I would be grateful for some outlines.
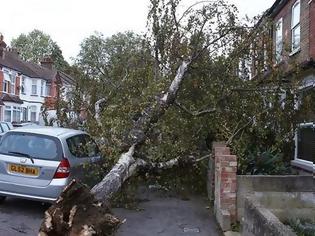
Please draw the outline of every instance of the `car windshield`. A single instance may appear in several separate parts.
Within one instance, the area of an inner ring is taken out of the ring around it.
[[[20,156],[24,154],[31,157],[35,159],[54,160],[60,160],[62,156],[61,153],[60,141],[56,138],[44,135],[25,133],[11,133],[4,136],[1,141],[0,146],[0,153],[10,155],[15,155]]]

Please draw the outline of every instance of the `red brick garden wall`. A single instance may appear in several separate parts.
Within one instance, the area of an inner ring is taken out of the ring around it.
[[[215,197],[214,204],[214,209],[217,220],[223,230],[226,231],[231,229],[231,224],[236,222],[237,219],[236,202],[237,164],[237,158],[235,155],[231,155],[229,148],[222,143],[214,143],[213,147],[213,151],[215,164],[214,192]]]

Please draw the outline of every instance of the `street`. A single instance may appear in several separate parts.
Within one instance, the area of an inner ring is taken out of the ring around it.
[[[45,211],[49,206],[48,204],[43,204],[39,202],[32,201],[20,199],[11,198],[7,198],[0,206],[0,235],[11,236],[17,236],[21,235],[25,236],[28,235],[33,236],[38,234],[38,230]]]

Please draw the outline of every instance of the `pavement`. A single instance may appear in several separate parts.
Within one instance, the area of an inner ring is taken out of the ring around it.
[[[137,207],[138,209],[131,210],[120,208],[114,208],[113,210],[114,214],[125,221],[125,223],[121,225],[116,234],[116,236],[219,236],[224,235],[217,224],[213,214],[212,215],[213,210],[207,206],[210,205],[205,198],[198,196],[189,196],[188,198],[182,199],[177,196],[168,195],[159,191],[148,191],[144,190],[140,195],[142,200]]]
[[[184,199],[178,196],[159,190],[151,190],[146,188],[139,191],[140,193],[138,197],[141,200],[136,209],[132,210],[121,208],[114,208],[113,213],[121,219],[125,219],[125,223],[117,230],[116,236],[209,236],[221,236],[223,235],[218,226],[212,213],[212,209],[208,207],[209,204],[205,198],[198,196],[189,196]],[[50,205],[38,202],[13,198],[7,198],[0,206],[0,236],[32,236],[37,235],[45,211]]]

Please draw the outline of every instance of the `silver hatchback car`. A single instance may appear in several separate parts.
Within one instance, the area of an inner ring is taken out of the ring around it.
[[[83,165],[86,163],[97,162],[101,159],[99,148],[92,138],[85,132],[76,130],[60,128],[45,127],[39,128],[24,128],[8,131],[1,140],[0,145],[0,200],[4,200],[6,196],[11,196],[47,202],[52,202],[56,200],[65,186],[74,178],[81,178],[83,175]]]

